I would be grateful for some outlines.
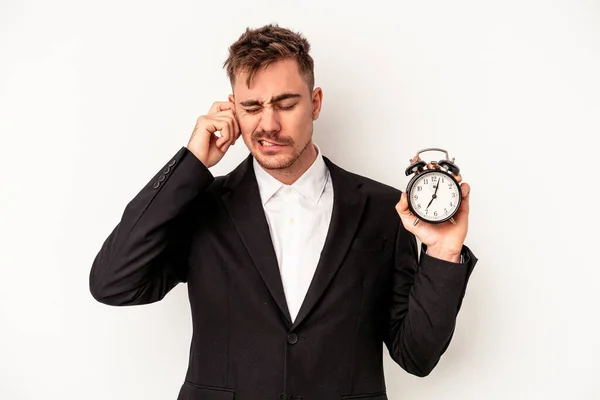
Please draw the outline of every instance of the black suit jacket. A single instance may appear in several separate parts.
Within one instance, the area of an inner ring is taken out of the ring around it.
[[[253,169],[251,155],[227,176],[215,177],[187,148],[182,147],[125,208],[122,218],[103,244],[92,265],[90,276],[90,292],[99,302],[120,306],[146,304],[160,300],[178,283],[187,282],[193,325],[188,369],[178,400],[378,399],[387,399],[383,365],[384,343],[395,362],[409,373],[423,377],[432,371],[449,345],[470,274],[477,260],[467,247],[463,248],[464,264],[446,262],[418,252],[416,238],[404,229],[395,209],[401,191],[346,171],[324,158],[331,174],[334,196],[333,214],[326,240],[313,280],[297,317],[293,324],[287,307],[277,262]]]

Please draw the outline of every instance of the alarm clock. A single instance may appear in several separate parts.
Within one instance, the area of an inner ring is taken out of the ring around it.
[[[416,218],[413,226],[421,220],[433,224],[439,224],[447,221],[456,224],[453,218],[458,211],[462,200],[462,193],[459,183],[453,174],[458,175],[460,171],[459,167],[454,164],[454,157],[451,161],[446,150],[438,148],[427,148],[417,152],[414,162],[405,169],[406,176],[414,174],[407,185],[406,191],[409,209]],[[446,158],[439,161],[431,161],[430,165],[434,168],[426,169],[427,163],[421,160],[419,154],[428,151],[437,151],[445,153]]]

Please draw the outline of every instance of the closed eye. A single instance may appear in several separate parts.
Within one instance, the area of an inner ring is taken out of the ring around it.
[[[286,106],[278,106],[278,109],[285,111],[287,111],[293,109],[296,105],[297,103],[294,104]],[[255,108],[245,109],[246,112],[250,114],[255,114],[261,111],[263,109],[259,107],[260,108]]]

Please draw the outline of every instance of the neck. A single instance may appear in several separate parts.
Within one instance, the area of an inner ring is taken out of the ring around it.
[[[318,154],[316,149],[311,140],[293,164],[287,168],[281,169],[267,169],[266,172],[281,182],[288,185],[292,184],[305,173],[315,160]]]

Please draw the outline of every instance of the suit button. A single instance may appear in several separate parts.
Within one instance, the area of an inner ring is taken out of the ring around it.
[[[166,175],[167,174],[171,171],[171,169],[168,165],[163,173],[164,174]]]
[[[160,186],[160,181],[159,183],[158,181],[154,183],[153,188],[156,189]]]
[[[158,182],[161,182],[165,180],[165,175],[161,175],[158,179]]]
[[[174,159],[169,163],[168,162],[168,166],[171,167],[175,165],[177,161],[178,160]]]
[[[298,341],[298,337],[296,333],[292,333],[288,335],[288,343],[291,344],[296,344]]]

